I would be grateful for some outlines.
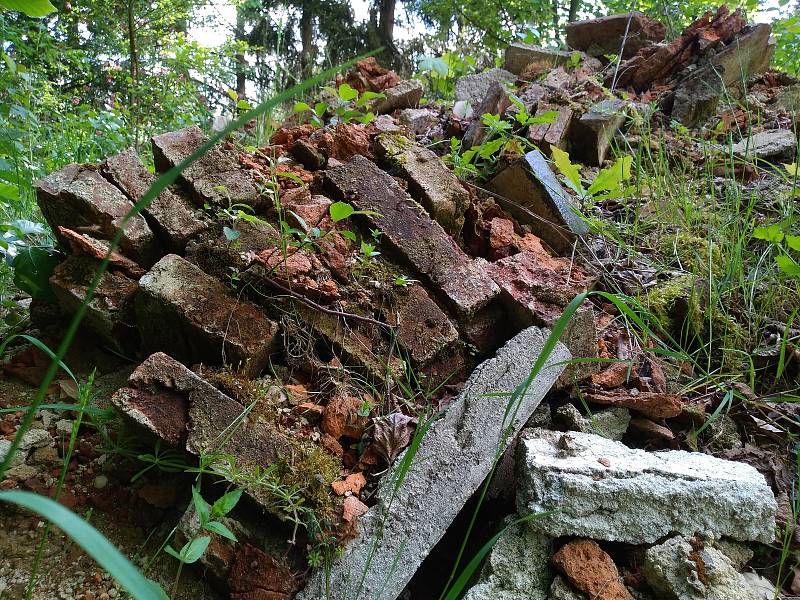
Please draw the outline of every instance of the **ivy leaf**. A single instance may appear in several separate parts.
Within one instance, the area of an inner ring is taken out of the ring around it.
[[[800,264],[798,264],[789,256],[784,254],[776,257],[776,262],[781,271],[787,275],[794,277],[800,277]]]
[[[338,201],[329,206],[329,211],[332,221],[335,223],[347,218],[353,214],[355,210],[349,203]]]
[[[43,17],[57,10],[48,0],[0,0],[0,7],[10,10],[20,12],[30,17]]]
[[[768,241],[772,243],[780,243],[784,238],[784,234],[781,225],[776,223],[772,225],[764,227],[763,226],[755,227],[753,231],[753,236],[754,238]]]
[[[789,248],[800,252],[800,236],[797,236],[786,234],[784,240]]]
[[[353,100],[358,97],[358,91],[348,84],[344,83],[339,86],[338,91],[338,97],[342,100],[348,102]]]

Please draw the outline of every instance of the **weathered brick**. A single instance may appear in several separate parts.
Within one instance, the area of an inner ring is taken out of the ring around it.
[[[415,107],[419,102],[423,94],[422,82],[412,79],[401,81],[394,86],[383,91],[386,98],[378,100],[375,107],[376,112],[382,114],[389,113],[397,109],[403,109]]]
[[[160,439],[197,455],[232,455],[238,468],[249,469],[268,466],[291,450],[290,442],[276,430],[258,421],[245,407],[219,390],[169,355],[159,352],[148,357],[131,375],[126,386],[117,391],[112,397],[112,403],[129,419]],[[268,500],[261,486],[244,485],[245,491],[264,507],[268,506]]]
[[[378,156],[396,168],[409,183],[409,191],[428,211],[431,216],[451,235],[455,237],[460,234],[464,221],[464,214],[469,204],[469,195],[452,172],[435,153],[401,136],[382,133],[375,141]]]
[[[578,119],[573,121],[571,132],[573,158],[594,165],[601,165],[610,147],[611,141],[625,121],[627,103],[621,100],[613,99],[601,101],[591,106],[589,110]]]
[[[232,157],[218,146],[214,146],[204,155],[181,173],[181,178],[188,186],[199,204],[209,203],[226,207],[232,203],[243,203],[254,207],[260,202],[259,194],[249,176],[243,171]],[[155,164],[160,171],[165,171],[175,166],[188,157],[208,139],[196,125],[176,131],[166,133],[152,137],[152,146]]]
[[[558,113],[554,120],[549,123],[544,123],[531,126],[528,132],[528,139],[532,142],[545,154],[550,155],[552,147],[556,147],[565,151],[568,144],[570,126],[572,122],[573,114],[572,109],[550,105],[542,105],[540,104],[536,112],[536,116],[541,116],[545,113],[553,111]]]
[[[571,248],[575,238],[588,232],[588,228],[576,212],[576,208],[551,170],[541,152],[533,149],[523,157],[497,174],[490,182],[490,188],[502,197],[511,201],[507,207],[519,220],[530,225],[533,232],[544,240],[558,252],[568,252]]]
[[[521,42],[515,42],[507,47],[505,53],[504,68],[508,71],[516,75],[520,75],[525,69],[534,64],[541,66],[542,70],[548,70],[565,64],[570,60],[572,52],[566,51],[562,51],[539,47]]]
[[[122,226],[123,231],[119,249],[126,255],[146,267],[151,266],[161,254],[156,238],[141,214],[131,218],[123,227],[123,219],[133,209],[133,205],[120,190],[106,180],[96,171],[75,164],[71,164],[34,183],[38,203],[43,215],[59,240],[65,245],[69,244],[68,240],[59,234],[59,226],[106,240],[111,240]]]
[[[346,164],[326,171],[326,183],[338,199],[350,201],[358,208],[378,213],[368,217],[373,225],[383,232],[382,239],[416,270],[419,276],[435,288],[452,307],[462,315],[470,315],[486,305],[499,293],[499,289],[480,266],[470,259],[435,221],[387,174],[366,158],[357,155]]]
[[[162,191],[143,212],[148,223],[160,239],[163,246],[171,252],[183,253],[188,241],[208,226],[208,221],[192,207],[175,186]],[[133,149],[129,149],[124,152],[108,158],[101,167],[103,174],[123,191],[133,203],[138,203],[156,180],[157,176],[149,172]]]
[[[175,356],[187,362],[225,363],[241,368],[246,375],[256,375],[263,370],[276,341],[277,325],[263,315],[255,305],[240,300],[219,280],[203,272],[199,267],[176,255],[166,255],[140,281],[140,290],[135,303],[138,324],[144,345],[151,351],[168,350]]]
[[[102,277],[89,304],[82,325],[93,332],[106,344],[121,352],[128,352],[135,348],[138,338],[133,311],[133,299],[138,289],[137,281],[107,270]],[[86,256],[72,256],[56,267],[50,279],[51,287],[62,309],[68,314],[74,314],[85,299],[90,285],[100,264],[99,260]]]

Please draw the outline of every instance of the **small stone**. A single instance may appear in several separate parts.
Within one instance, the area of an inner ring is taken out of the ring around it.
[[[507,71],[517,75],[521,74],[532,65],[536,65],[541,72],[548,71],[556,67],[564,65],[571,59],[572,53],[568,51],[562,51],[545,48],[521,42],[514,42],[506,48],[505,54],[504,67]]]
[[[35,448],[39,448],[49,446],[54,443],[51,435],[45,429],[29,429],[22,437],[19,447],[20,451],[26,451]]]
[[[560,575],[557,575],[554,579],[550,588],[547,600],[586,600],[587,596],[571,587],[569,583]]]
[[[563,573],[573,586],[590,597],[602,600],[632,600],[632,597],[623,584],[616,566],[610,556],[593,540],[584,539],[570,542],[564,546],[553,556],[552,561],[556,568]]]
[[[609,439],[618,441],[622,439],[626,431],[631,418],[628,410],[624,408],[614,408],[595,412],[588,416],[583,416],[573,404],[566,404],[556,410],[556,419],[568,429],[585,433],[593,433]]]
[[[572,158],[596,166],[602,165],[610,148],[611,142],[625,121],[627,105],[624,101],[616,99],[610,99],[601,101],[591,106],[589,110],[578,119],[573,121],[570,131],[570,136],[572,144]]]
[[[31,465],[24,464],[9,468],[5,473],[6,477],[19,481],[26,481],[37,476],[38,472],[37,468]]]
[[[759,132],[733,145],[731,149],[734,155],[740,158],[752,158],[774,162],[794,159],[797,147],[797,138],[792,130],[785,129],[777,129]]]
[[[389,113],[397,109],[403,109],[415,107],[419,102],[422,97],[423,91],[422,83],[415,79],[401,81],[394,86],[383,91],[386,97],[378,100],[376,104],[376,112],[382,114]]]
[[[306,139],[298,139],[291,145],[290,152],[294,158],[309,170],[314,171],[324,168],[327,162],[327,156]]]
[[[341,496],[350,493],[357,496],[366,483],[366,480],[363,473],[359,472],[348,475],[344,480],[336,481],[331,484],[332,489],[335,494]]]
[[[366,513],[370,509],[355,496],[348,496],[344,502],[342,519],[347,522],[351,522]]]
[[[59,419],[55,424],[56,432],[67,436],[71,435],[72,431],[73,421],[66,419]]]
[[[108,485],[109,481],[107,476],[102,474],[95,477],[93,481],[93,487],[98,490],[102,490]]]
[[[415,135],[422,136],[427,134],[441,123],[439,113],[431,109],[425,108],[409,108],[401,111],[399,117],[401,124],[406,125]]]
[[[13,441],[2,439],[0,439],[0,462],[4,461],[9,451]],[[26,451],[22,451],[20,447],[11,463],[11,466],[19,465],[25,462],[26,455]]]
[[[59,457],[58,452],[54,446],[44,447],[35,449],[29,459],[30,462],[34,464],[46,464],[59,462],[60,458]]]

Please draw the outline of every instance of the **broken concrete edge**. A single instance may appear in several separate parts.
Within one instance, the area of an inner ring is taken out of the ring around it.
[[[517,509],[521,515],[557,512],[543,515],[528,524],[535,530],[556,537],[569,535],[634,544],[651,544],[670,534],[701,535],[708,539],[727,537],[738,541],[773,542],[777,504],[763,475],[750,465],[721,459],[703,453],[681,451],[647,452],[592,434],[573,432],[565,433],[536,428],[524,431],[517,447],[518,492]]]
[[[484,361],[475,369],[457,398],[429,428],[421,427],[422,440],[415,450],[407,449],[392,471],[381,481],[377,502],[361,520],[361,536],[347,545],[342,555],[326,570],[316,570],[305,589],[297,597],[301,600],[328,597],[332,599],[395,599],[442,536],[468,500],[490,473],[498,457],[519,431],[557,379],[571,355],[562,344],[557,343],[538,375],[532,379],[526,393],[519,392],[517,405],[507,413],[508,393],[528,380],[532,367],[545,347],[548,331],[532,327],[521,332],[502,347],[494,358]]]

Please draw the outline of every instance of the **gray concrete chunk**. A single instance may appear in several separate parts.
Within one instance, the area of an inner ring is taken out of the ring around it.
[[[401,136],[388,134],[382,134],[376,138],[375,143],[378,155],[400,171],[403,177],[408,180],[410,193],[427,209],[430,214],[450,235],[457,237],[460,233],[463,225],[465,213],[470,201],[469,194],[461,185],[457,178],[435,153]]]
[[[783,159],[790,160],[794,158],[796,152],[798,140],[793,131],[786,129],[776,129],[759,132],[734,144],[731,150],[735,156],[742,158],[746,157],[764,160],[778,160]]]
[[[361,536],[347,545],[342,556],[334,561],[327,575],[324,569],[314,573],[308,585],[297,598],[307,600],[326,597],[326,577],[330,581],[331,600],[357,600],[395,600],[467,501],[489,473],[503,430],[510,425],[510,435],[500,449],[504,449],[531,414],[564,367],[555,363],[569,359],[568,351],[559,344],[549,358],[545,367],[518,402],[514,420],[503,425],[508,398],[488,395],[493,393],[510,391],[525,380],[543,347],[547,333],[537,328],[530,328],[520,333],[499,350],[497,356],[479,365],[467,381],[463,390],[439,420],[435,421],[424,437],[410,468],[395,494],[393,486],[396,472],[387,474],[382,480],[377,503],[360,521]]]
[[[277,325],[265,317],[254,304],[242,301],[222,282],[202,271],[199,267],[176,255],[167,255],[139,280],[140,290],[135,300],[137,320],[143,343],[150,351],[168,350],[173,356],[189,363],[227,364],[244,369],[244,373],[253,376],[262,371],[276,343]]]
[[[422,82],[414,79],[401,81],[396,85],[384,91],[386,98],[378,100],[376,107],[376,111],[380,114],[384,114],[392,112],[397,109],[405,109],[417,106],[423,94]]]
[[[111,240],[122,226],[125,216],[133,209],[133,205],[123,193],[94,170],[72,164],[34,183],[38,203],[43,215],[59,240],[65,246],[69,246],[69,240],[59,233],[58,227],[62,226],[80,233],[87,233],[98,239]],[[125,224],[119,248],[125,255],[146,267],[151,266],[162,253],[152,231],[142,216],[138,214]]]
[[[399,186],[396,181],[365,157],[356,156],[343,166],[326,171],[326,183],[337,199],[351,202],[359,209],[378,213],[368,217],[373,226],[383,231],[382,241],[386,242],[416,270],[418,275],[429,284],[461,315],[470,316],[485,306],[499,293],[499,289],[482,267],[462,251],[435,220]]]
[[[607,99],[599,102],[591,106],[589,110],[577,120],[573,120],[570,132],[573,152],[573,158],[591,165],[601,165],[606,158],[612,140],[625,121],[627,104],[623,100],[613,99]]]
[[[174,187],[162,191],[142,213],[164,246],[172,252],[183,252],[189,239],[205,229],[209,224]],[[133,149],[129,149],[107,159],[101,168],[104,175],[124,192],[132,202],[138,203],[156,180],[157,176],[149,172]]]
[[[523,157],[497,174],[489,183],[491,190],[510,202],[503,205],[521,221],[530,225],[533,232],[544,240],[558,252],[568,252],[577,236],[585,235],[589,229],[579,216],[575,207],[539,150],[532,150]]]
[[[255,207],[259,202],[260,196],[249,176],[239,166],[232,156],[217,145],[213,147],[204,155],[181,172],[181,179],[185,182],[199,204],[208,203],[225,207],[235,203],[242,203]],[[177,165],[192,154],[208,139],[196,125],[187,128],[154,136],[152,140],[152,147],[156,168],[163,172]]]
[[[719,459],[706,454],[681,451],[647,452],[596,435],[576,432],[562,433],[540,429],[524,431],[518,447],[517,466],[519,477],[517,504],[518,512],[523,515],[555,510],[554,514],[532,520],[529,525],[535,530],[554,536],[571,535],[635,544],[652,543],[669,534],[702,535],[707,538],[730,537],[737,540],[771,542],[774,534],[776,502],[763,476],[748,464]]]
[[[509,83],[514,82],[516,78],[515,74],[504,69],[496,68],[492,68],[479,73],[463,76],[458,79],[455,85],[455,95],[457,101],[468,101],[473,110],[476,110],[484,100],[489,90],[493,83]]]

